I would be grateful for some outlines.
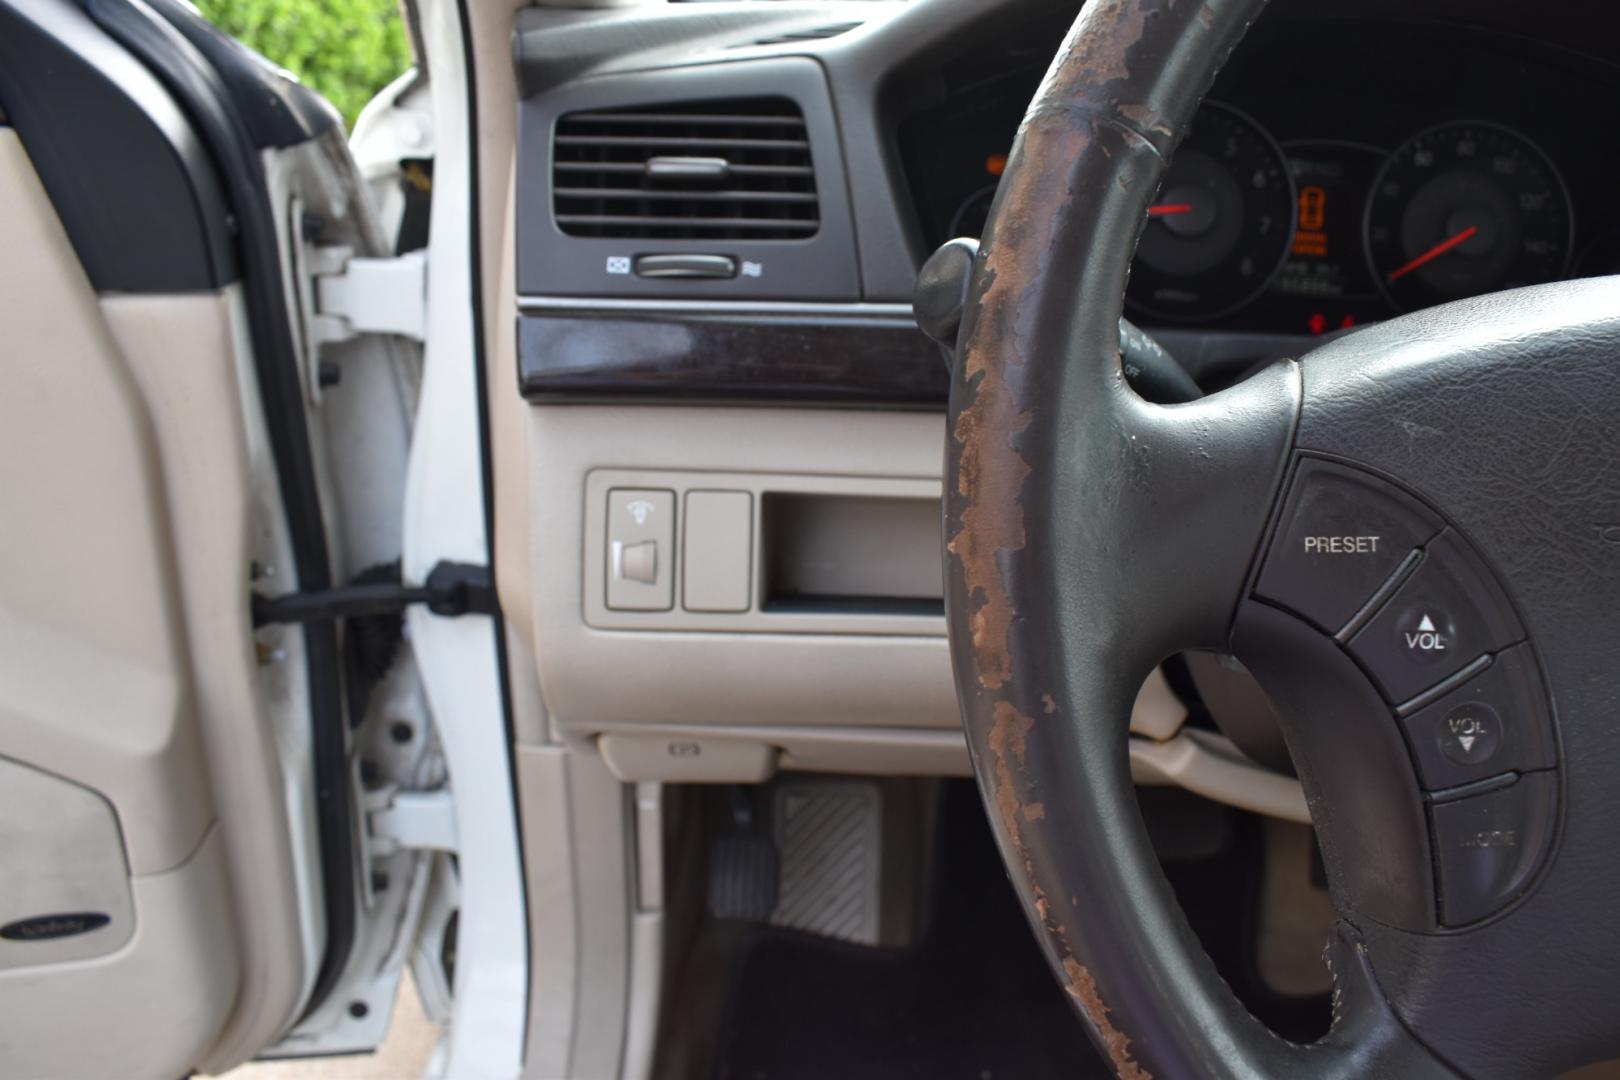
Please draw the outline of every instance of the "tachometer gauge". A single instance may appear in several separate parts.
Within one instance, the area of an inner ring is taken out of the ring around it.
[[[1572,243],[1572,218],[1566,189],[1555,167],[1532,142],[1510,129],[1484,122],[1455,122],[1422,131],[1393,152],[1373,184],[1366,215],[1366,246],[1376,282],[1395,306],[1407,310],[1496,290],[1558,279],[1565,272]]]
[[[1241,306],[1262,291],[1288,253],[1294,225],[1295,189],[1283,155],[1271,137],[1253,121],[1230,107],[1207,102],[1199,111],[1186,138],[1175,153],[1138,245],[1127,297],[1132,308],[1150,316],[1183,322],[1220,316]]]

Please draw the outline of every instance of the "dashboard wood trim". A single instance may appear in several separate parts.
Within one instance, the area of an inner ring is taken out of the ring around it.
[[[939,349],[917,329],[907,304],[871,304],[581,301],[531,297],[520,299],[517,330],[520,392],[534,404],[646,403],[679,404],[745,404],[943,411],[948,389],[948,374]]]
[[[916,328],[910,304],[531,297],[518,300],[518,373],[521,393],[530,404],[584,404],[747,405],[943,411],[948,378],[940,351]],[[1204,331],[1154,327],[1150,331],[1196,379],[1220,385],[1231,374],[1267,360],[1296,356],[1328,338],[1235,331]]]

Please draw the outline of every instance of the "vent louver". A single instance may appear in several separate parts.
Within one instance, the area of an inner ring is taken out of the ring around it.
[[[647,239],[798,240],[815,235],[819,225],[819,207],[805,121],[799,106],[783,97],[570,113],[558,119],[553,142],[553,211],[560,230],[574,236]]]

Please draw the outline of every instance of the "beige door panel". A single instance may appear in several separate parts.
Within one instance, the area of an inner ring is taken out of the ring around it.
[[[0,318],[6,349],[0,384],[0,760],[29,780],[0,801],[0,863],[51,887],[0,889],[0,927],[54,913],[55,904],[110,916],[102,927],[54,939],[15,941],[0,935],[0,1076],[175,1075],[244,1058],[272,1040],[290,1019],[306,981],[283,786],[262,701],[248,617],[249,487],[231,296],[227,293],[98,301],[14,132],[0,131]],[[86,1016],[96,1018],[94,1038],[82,1035]]]

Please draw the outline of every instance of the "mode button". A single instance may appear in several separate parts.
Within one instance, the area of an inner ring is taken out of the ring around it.
[[[1395,488],[1360,470],[1306,457],[1297,467],[1280,524],[1255,590],[1258,595],[1302,615],[1330,634],[1344,627],[1413,551],[1439,532],[1443,525],[1428,509]]]
[[[1484,792],[1434,803],[1430,811],[1439,889],[1439,915],[1442,926],[1459,927],[1483,918],[1505,905],[1528,884],[1549,842],[1556,813],[1556,778],[1552,772],[1535,772]]]

